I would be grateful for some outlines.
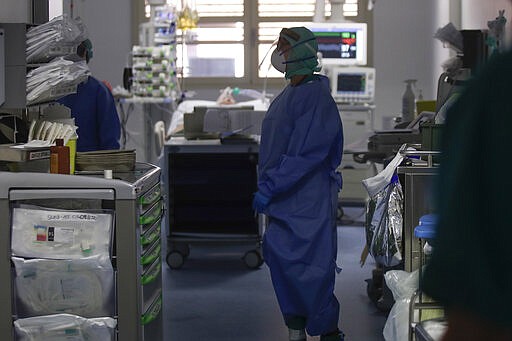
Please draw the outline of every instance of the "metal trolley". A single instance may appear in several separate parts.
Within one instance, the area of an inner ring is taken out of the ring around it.
[[[15,340],[13,323],[18,317],[15,296],[14,274],[11,259],[11,216],[13,208],[21,204],[37,205],[41,207],[76,210],[86,206],[89,208],[113,210],[114,218],[111,259],[114,272],[114,296],[112,317],[118,322],[114,339],[126,341],[154,341],[163,339],[162,324],[162,293],[160,225],[163,209],[160,186],[160,169],[155,166],[137,163],[135,171],[119,173],[114,172],[113,179],[105,179],[102,175],[65,175],[42,173],[16,173],[4,172],[0,173],[0,216],[3,222],[0,234],[0,273],[3,279],[3,289],[0,293],[0,332],[6,339]]]
[[[425,262],[425,256],[423,249],[425,241],[415,235],[415,229],[422,216],[434,212],[433,190],[434,186],[434,181],[438,171],[438,167],[434,163],[434,158],[440,154],[440,151],[408,150],[402,148],[400,152],[406,156],[426,158],[426,162],[398,167],[397,171],[404,188],[404,214],[403,231],[404,265],[405,271],[411,272],[419,268],[421,280],[421,270]],[[420,287],[413,295],[410,299],[408,336],[409,340],[422,340],[431,341],[428,330],[433,326],[443,325],[445,321],[441,318],[422,321],[422,314],[423,310],[442,310],[443,308],[440,304],[429,299],[423,295]],[[417,312],[418,317],[414,318]]]
[[[250,268],[257,268],[262,265],[261,242],[264,223],[263,216],[254,214],[252,207],[252,198],[257,189],[258,144],[247,141],[241,141],[224,144],[219,140],[187,140],[183,138],[173,138],[164,145],[164,184],[166,199],[167,244],[168,248],[166,260],[171,269],[181,268],[190,252],[190,243],[228,243],[247,244],[252,247],[243,256],[244,263]]]

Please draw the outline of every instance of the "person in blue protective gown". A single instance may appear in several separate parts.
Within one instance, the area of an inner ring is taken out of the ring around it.
[[[110,91],[103,83],[90,75],[86,81],[79,84],[76,93],[68,95],[57,101],[71,109],[71,115],[75,120],[75,124],[78,128],[77,151],[82,152],[97,150],[119,149],[120,129],[120,123],[114,99]],[[92,55],[92,45],[88,39],[80,44],[77,50],[77,54],[80,58],[84,58],[88,63]]]
[[[330,92],[328,78],[314,73],[319,70],[317,56],[317,42],[312,32],[302,26],[282,30],[275,50],[272,55],[272,65],[283,73],[290,82],[271,104],[262,124],[258,171],[258,191],[254,197],[253,205],[256,211],[268,215],[268,224],[263,237],[263,256],[270,270],[273,285],[284,320],[289,329],[290,340],[306,341],[307,335],[321,335],[321,341],[343,340],[343,334],[338,328],[340,309],[339,303],[334,293],[337,247],[336,218],[338,195],[342,183],[341,174],[335,172],[341,161],[343,146],[343,131],[339,112]]]

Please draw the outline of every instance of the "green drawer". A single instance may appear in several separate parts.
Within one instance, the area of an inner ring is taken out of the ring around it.
[[[162,305],[162,295],[160,294],[157,298],[151,305],[147,311],[141,316],[141,323],[142,325],[146,325],[148,324],[157,318],[161,311]]]
[[[158,220],[162,215],[163,207],[163,201],[162,199],[158,201],[149,209],[142,215],[139,218],[139,224],[142,225],[151,224]]]
[[[142,265],[146,265],[151,263],[159,257],[161,252],[161,247],[160,242],[158,242],[153,245],[148,251],[141,256],[141,263]]]
[[[160,238],[161,230],[161,219],[159,219],[159,220],[149,227],[149,228],[142,232],[141,239],[141,244],[143,245],[147,245],[152,243],[159,238]]]
[[[160,275],[161,271],[161,258],[159,257],[141,277],[141,281],[142,285],[146,285],[152,283]]]
[[[161,196],[161,187],[159,183],[152,188],[146,192],[141,196],[137,199],[139,204],[144,205],[148,205],[152,204],[158,200]]]

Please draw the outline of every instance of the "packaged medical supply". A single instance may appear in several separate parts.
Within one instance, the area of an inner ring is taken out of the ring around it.
[[[87,38],[87,30],[80,18],[73,18],[64,13],[43,24],[31,27],[27,31],[26,38],[26,59],[28,63],[44,63],[55,57],[76,54],[78,44]]]
[[[117,322],[114,318],[106,317],[87,319],[79,316],[68,314],[57,314],[52,315],[33,317],[15,320],[14,325],[18,341],[84,341],[88,340],[103,341],[114,341],[115,329]]]
[[[88,317],[114,316],[114,272],[110,259],[106,256],[94,256],[89,258],[62,260],[38,259],[27,259],[12,257],[16,272],[15,282],[17,305],[17,315],[23,317],[61,313],[70,313]]]
[[[63,211],[46,209],[41,209],[37,208],[14,208],[12,214],[12,226],[11,247],[13,256],[37,258],[66,259],[74,259],[96,255],[110,256],[113,219],[113,213],[106,210]]]

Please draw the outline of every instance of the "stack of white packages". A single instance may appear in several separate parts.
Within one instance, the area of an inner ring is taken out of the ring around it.
[[[46,102],[58,99],[69,94],[76,93],[78,85],[88,79],[90,71],[85,61],[80,61],[74,62],[61,57],[57,57],[48,63],[31,70],[27,75],[27,104],[34,104]]]
[[[19,318],[14,323],[18,339],[35,341],[52,340],[70,340],[66,335],[74,340],[87,340],[110,341],[114,340],[116,321],[114,272],[111,260],[113,224],[113,213],[105,210],[73,211],[45,209],[41,207],[24,205],[12,209],[11,258],[15,268],[14,284],[16,297],[16,314]]]
[[[86,28],[80,18],[71,18],[66,14],[54,18],[48,22],[40,25],[29,28],[26,35],[27,39],[26,41],[27,45],[26,56],[27,63],[44,63],[56,57],[61,56],[68,55],[76,53],[76,48],[81,42],[87,38]]]

